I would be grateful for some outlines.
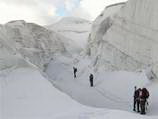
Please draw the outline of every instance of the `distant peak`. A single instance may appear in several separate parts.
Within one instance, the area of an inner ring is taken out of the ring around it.
[[[70,23],[77,23],[77,24],[89,22],[90,21],[77,17],[66,17],[62,18],[59,22]]]
[[[5,24],[8,25],[21,25],[19,26],[24,25],[27,23],[23,20],[13,20],[15,21],[11,21]]]
[[[14,20],[9,22],[7,23],[27,23],[23,20]]]

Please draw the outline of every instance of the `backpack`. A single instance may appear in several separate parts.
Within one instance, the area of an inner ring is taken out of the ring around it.
[[[146,89],[146,98],[149,98],[149,93]]]
[[[76,71],[77,73],[77,68],[73,67],[75,73]]]
[[[90,77],[91,81],[93,79],[93,75],[91,73]]]
[[[149,98],[149,93],[147,89],[145,88],[144,87],[140,93],[140,97],[143,98]]]

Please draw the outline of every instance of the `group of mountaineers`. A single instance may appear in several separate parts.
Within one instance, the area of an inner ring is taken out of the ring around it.
[[[141,88],[143,89],[139,88],[137,89],[136,85],[135,87],[134,96],[134,102],[133,111],[137,111],[138,113],[140,112],[142,114],[146,114],[147,106],[149,105],[147,100],[149,97],[149,91],[145,88]],[[137,110],[136,109],[137,106]]]
[[[149,97],[149,92],[145,87],[141,89],[142,88],[138,88],[138,90],[136,86],[133,88],[135,88],[134,92],[134,96],[132,97],[134,97],[133,106],[133,111],[137,112],[141,114],[146,114],[147,108],[148,104],[149,105],[147,100]],[[91,87],[93,87],[94,86],[93,81],[93,74],[90,74],[89,78],[90,86]],[[73,67],[74,78],[78,77],[76,76],[77,70],[77,68],[75,67]]]

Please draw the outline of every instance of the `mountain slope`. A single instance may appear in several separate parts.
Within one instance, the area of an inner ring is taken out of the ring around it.
[[[47,28],[57,32],[58,33],[70,39],[75,42],[76,45],[77,43],[77,47],[81,50],[82,50],[86,47],[87,41],[90,31],[91,26],[91,22],[88,21],[80,18],[70,17],[65,17],[55,24],[48,26]]]

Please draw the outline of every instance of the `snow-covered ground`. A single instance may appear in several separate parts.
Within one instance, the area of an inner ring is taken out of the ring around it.
[[[18,68],[20,69],[16,69],[1,71],[0,74],[0,87],[1,91],[0,96],[0,115],[1,119],[102,119],[106,118],[111,119],[123,119],[127,118],[134,119],[157,119],[158,117],[156,116],[142,116],[137,114],[131,113],[124,111],[105,109],[99,109],[85,106],[80,104],[73,100],[65,94],[59,91],[55,88],[52,85],[48,80],[43,77],[37,69],[31,68]],[[89,89],[85,87],[81,89]],[[94,89],[90,89],[88,90],[92,90]]]
[[[46,79],[42,76],[38,70],[31,68],[21,68],[19,69],[15,69],[12,71],[6,71],[0,72],[1,96],[1,119],[53,119],[66,118],[73,119],[77,117],[78,116],[84,116],[84,114],[89,113],[87,112],[96,114],[99,109],[95,109],[84,106],[74,101],[66,95],[62,93],[52,86],[52,84]],[[102,112],[104,111],[103,109]]]
[[[79,62],[78,64],[74,65],[72,59],[61,57],[59,57],[50,63],[47,70],[46,69],[46,74],[48,74],[49,78],[49,79],[55,86],[56,87],[62,91],[65,92],[73,98],[82,104],[89,106],[103,108],[116,109],[121,110],[128,111],[132,112],[133,104],[133,96],[134,86],[140,87],[140,88],[144,87],[148,88],[151,95],[149,100],[148,115],[157,115],[158,107],[158,100],[157,102],[158,97],[155,89],[158,87],[158,82],[154,80],[149,80],[146,76],[145,71],[141,72],[125,72],[127,71],[111,72],[99,71],[98,73],[94,71],[92,67],[90,67],[90,61],[89,59],[85,59]],[[90,87],[89,81],[89,77],[90,73],[94,73],[94,88]],[[78,68],[77,77],[75,80],[73,77],[73,66],[75,66]]]

